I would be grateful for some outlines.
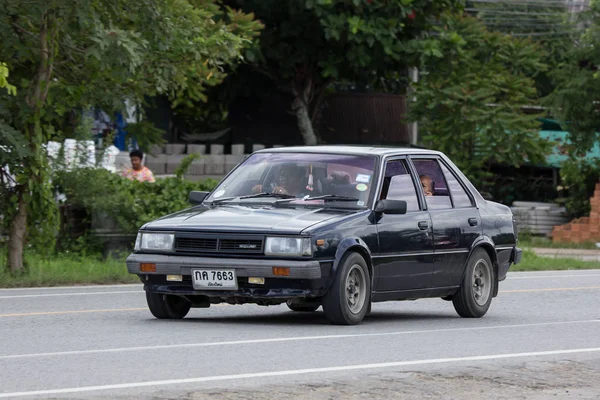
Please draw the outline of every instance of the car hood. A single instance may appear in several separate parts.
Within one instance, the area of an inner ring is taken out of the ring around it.
[[[200,206],[178,212],[148,223],[142,228],[146,230],[181,230],[192,231],[199,230],[204,231],[255,232],[297,234],[314,225],[328,220],[337,219],[359,212],[359,210],[349,210],[326,208],[286,207],[233,205],[224,204],[214,207]]]

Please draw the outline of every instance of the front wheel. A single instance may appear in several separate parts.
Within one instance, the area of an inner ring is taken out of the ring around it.
[[[191,302],[184,297],[172,295],[153,293],[146,290],[146,297],[148,306],[153,316],[159,319],[182,319],[187,315],[191,307]]]
[[[475,250],[469,259],[464,279],[460,288],[452,297],[452,301],[455,309],[461,317],[470,318],[479,318],[484,316],[490,307],[493,295],[494,271],[489,255],[485,250],[480,248]]]
[[[371,283],[369,273],[366,262],[362,256],[357,253],[351,253],[342,260],[330,289],[323,299],[323,309],[326,317],[331,323],[341,325],[352,325],[359,324],[363,319],[370,307],[371,287]]]

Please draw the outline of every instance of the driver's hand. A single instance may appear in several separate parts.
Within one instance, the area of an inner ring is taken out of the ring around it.
[[[254,194],[263,192],[262,191],[262,185],[260,184],[255,185],[252,189],[252,193]]]

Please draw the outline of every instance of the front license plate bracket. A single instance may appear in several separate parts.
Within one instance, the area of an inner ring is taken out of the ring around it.
[[[201,269],[192,269],[191,271],[193,288],[200,290],[237,290],[238,286],[237,275],[235,269],[218,269],[205,268]]]

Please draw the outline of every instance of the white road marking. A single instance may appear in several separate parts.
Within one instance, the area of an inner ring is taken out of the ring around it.
[[[421,330],[351,334],[331,335],[286,337],[213,342],[159,345],[118,348],[83,350],[9,355],[0,356],[0,360],[75,355],[82,355],[104,353],[110,353],[155,350],[186,348],[223,346],[268,343],[322,340],[333,339],[354,338],[391,336],[433,333],[466,331],[500,329],[508,329],[557,325],[600,323],[600,319],[586,320],[550,322],[524,324],[502,325],[471,327]]]
[[[8,299],[25,298],[48,297],[74,296],[102,295],[113,294],[142,294],[145,292],[137,290],[131,290],[127,291],[116,291],[94,292],[88,292],[66,293],[40,294],[17,295],[1,296],[0,295],[0,299]]]
[[[600,274],[581,274],[577,275],[546,275],[538,276],[540,275],[522,276],[507,276],[506,280],[523,279],[541,279],[564,278],[569,278],[592,277],[600,277]]]
[[[89,289],[108,288],[112,288],[141,287],[144,285],[135,283],[137,284],[126,284],[104,285],[81,285],[63,286],[41,287],[30,287],[8,288],[0,288],[0,292],[5,291],[11,291],[44,290],[68,290]]]
[[[220,375],[201,377],[152,381],[148,381],[103,385],[66,388],[6,393],[0,393],[0,398],[42,395],[50,395],[108,390],[187,384],[258,378],[287,376],[358,370],[363,370],[437,364],[473,361],[484,361],[519,358],[575,354],[600,352],[600,348],[581,348],[579,349],[569,349],[533,352],[514,353],[459,357],[415,360],[379,363],[350,365],[316,368],[274,371],[228,375]]]

